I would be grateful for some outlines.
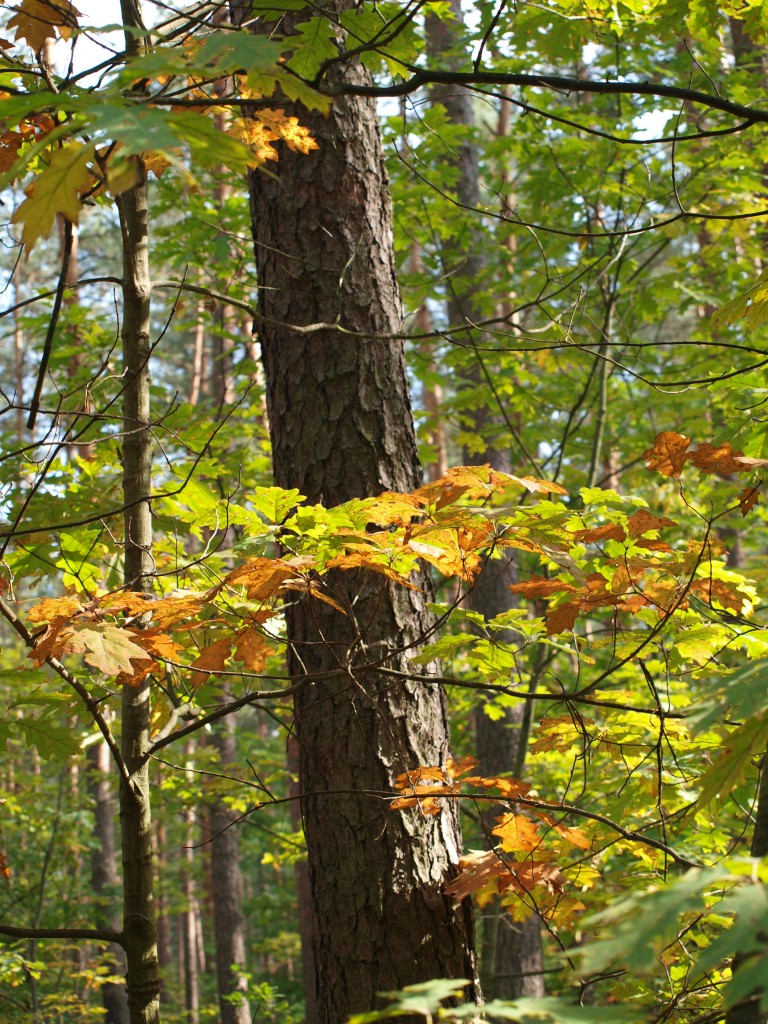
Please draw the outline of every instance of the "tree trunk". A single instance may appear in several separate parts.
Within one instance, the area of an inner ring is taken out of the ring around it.
[[[218,798],[210,804],[209,814],[211,874],[214,931],[215,937],[220,1020],[222,1024],[251,1024],[251,1015],[246,994],[248,986],[242,974],[232,968],[240,968],[243,973],[246,966],[245,925],[242,912],[243,892],[243,880],[241,872],[238,829],[232,825],[238,817]],[[220,770],[224,772],[236,761],[235,723],[232,717],[227,717],[214,728],[213,740],[219,754]],[[242,1000],[234,1004],[228,997],[238,993]]]
[[[398,590],[372,574],[338,574],[332,584],[348,615],[312,599],[296,601],[287,608],[291,674],[297,679],[342,669],[339,677],[305,685],[296,699],[296,729],[300,752],[302,801],[313,902],[318,1019],[321,1024],[341,1024],[349,1014],[375,1006],[378,992],[437,977],[468,978],[475,978],[471,915],[468,901],[457,907],[443,895],[443,884],[456,873],[460,837],[455,811],[448,807],[439,818],[389,811],[380,794],[391,792],[394,776],[417,766],[441,764],[450,756],[444,697],[435,684],[413,682],[393,687],[390,679],[361,666],[372,659],[401,670],[409,665],[407,655],[431,626],[426,593]],[[401,342],[375,338],[400,331],[400,303],[394,268],[390,203],[374,102],[340,97],[327,117],[296,112],[314,132],[321,150],[304,157],[283,150],[273,177],[255,172],[251,178],[252,215],[260,289],[260,310],[271,322],[260,329],[276,483],[328,505],[390,489],[409,490],[421,483]],[[280,324],[309,325],[320,322],[341,324],[354,338],[331,329],[302,334]],[[348,80],[367,83],[371,78],[356,62],[343,71]]]
[[[115,828],[115,806],[110,775],[112,764],[107,743],[101,742],[92,745],[88,750],[90,765],[89,788],[94,808],[94,833],[96,840],[96,848],[93,852],[91,874],[92,888],[98,902],[99,916],[96,922],[97,926],[120,931],[120,917],[111,903],[119,885],[116,857]],[[101,989],[103,1003],[105,1010],[104,1024],[129,1024],[129,1015],[125,985],[108,982]],[[122,947],[112,943],[103,959],[111,975],[124,974],[126,969],[125,956]]]
[[[480,963],[484,992],[491,998],[515,998],[519,996],[543,996],[541,922],[535,914],[521,924],[514,923],[504,907],[495,912],[492,906],[484,914]],[[467,225],[466,236],[452,237],[444,247],[450,322],[463,329],[456,339],[471,352],[477,336],[470,326],[481,321],[484,315],[477,303],[478,284],[489,279],[488,261],[475,225]],[[489,777],[507,772],[522,773],[526,753],[530,706],[524,704],[504,709],[503,718],[491,719],[478,707],[475,717],[476,742],[481,771]],[[516,564],[512,555],[506,553],[502,560],[486,559],[468,600],[472,608],[489,620],[515,606],[515,599],[508,586],[516,582]],[[450,24],[433,16],[427,16],[427,46],[430,60],[441,67],[460,67],[463,59],[463,16],[459,0],[451,0],[455,18]],[[455,188],[458,203],[470,210],[480,208],[479,172],[475,148],[469,138],[454,145],[452,162],[458,172]],[[483,407],[474,413],[474,430],[486,439],[486,449],[474,459],[501,472],[512,472],[509,445],[496,447],[490,436],[504,426]],[[475,124],[471,93],[459,86],[434,86],[430,98],[444,107],[449,123],[471,129]],[[476,388],[484,384],[484,371],[479,354],[465,375]],[[503,809],[490,807],[483,814],[483,826],[488,837]],[[514,647],[513,634],[498,640]]]

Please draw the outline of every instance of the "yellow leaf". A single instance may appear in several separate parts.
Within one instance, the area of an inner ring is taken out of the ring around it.
[[[320,148],[308,129],[300,124],[298,118],[291,116],[286,116],[282,109],[263,108],[258,110],[258,119],[293,151],[306,155],[310,152]]]
[[[32,182],[25,190],[26,198],[11,217],[12,223],[23,223],[22,237],[28,253],[38,238],[47,236],[50,232],[56,215],[60,213],[73,223],[78,223],[81,207],[79,192],[91,183],[92,177],[87,164],[93,153],[93,145],[84,146],[76,141],[63,146],[52,155],[50,163]]]
[[[234,119],[227,132],[250,147],[254,157],[254,166],[269,160],[274,161],[278,160],[278,155],[272,144],[279,138],[270,128],[260,121],[249,118],[241,117]]]
[[[60,598],[46,598],[30,609],[27,614],[29,621],[34,622],[50,622],[59,617],[69,618],[83,609],[79,600],[74,597],[62,597]]]
[[[538,830],[538,826],[525,816],[513,814],[507,814],[499,819],[499,824],[492,830],[493,834],[499,836],[501,840],[501,849],[507,852],[524,851],[532,851],[541,845],[541,837]]]

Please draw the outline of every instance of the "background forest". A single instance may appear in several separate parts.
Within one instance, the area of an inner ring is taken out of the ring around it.
[[[763,1024],[768,1018],[768,771],[768,624],[765,619],[768,274],[764,258],[768,209],[768,9],[759,0],[716,5],[708,0],[466,0],[248,0],[196,4],[20,0],[0,10],[0,634],[0,1020],[9,1024],[111,1024],[480,1020]]]

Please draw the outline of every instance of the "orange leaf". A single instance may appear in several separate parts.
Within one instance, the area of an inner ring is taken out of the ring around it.
[[[741,514],[744,518],[748,513],[759,501],[760,491],[759,486],[745,488],[740,494],[738,500]]]
[[[37,668],[49,657],[59,657],[64,651],[67,639],[73,634],[74,630],[68,624],[70,620],[70,616],[60,616],[50,623],[45,633],[28,655],[33,661]]]
[[[563,603],[554,608],[548,609],[546,617],[547,624],[546,631],[546,636],[552,636],[572,629],[581,609],[580,602],[575,600],[571,600]]]
[[[714,446],[708,443],[701,443],[696,451],[690,453],[688,457],[693,465],[704,472],[713,473],[729,474],[743,472],[745,467],[740,461],[736,461],[736,457],[744,456],[742,451],[735,452],[730,443],[726,442],[720,445]]]
[[[202,650],[190,667],[194,670],[193,684],[197,688],[206,681],[210,673],[216,673],[224,670],[227,661],[231,653],[232,645],[232,639],[230,635],[221,638]]]
[[[643,457],[649,469],[657,471],[666,476],[678,476],[688,456],[688,448],[690,444],[690,438],[668,431],[660,433],[655,437],[653,447],[643,452]]]
[[[497,789],[503,798],[514,799],[525,795],[531,790],[531,784],[525,783],[515,779],[508,779],[497,777],[490,777],[472,776],[463,780],[465,784],[487,789]]]
[[[676,521],[663,517],[654,515],[644,509],[640,509],[627,519],[627,529],[630,537],[635,538],[653,530],[658,530],[664,527],[677,525]]]
[[[76,597],[62,597],[58,598],[46,598],[28,610],[27,617],[30,622],[51,622],[60,618],[66,620],[83,610],[81,602]]]
[[[251,626],[247,626],[236,634],[235,659],[243,664],[248,671],[255,672],[261,672],[265,668],[271,649],[260,632]]]
[[[528,597],[547,597],[559,593],[577,593],[580,589],[560,579],[547,579],[532,573],[530,579],[526,582],[510,585],[509,589],[514,593],[518,593]]]
[[[444,887],[445,894],[453,896],[460,901],[467,896],[488,884],[493,879],[502,876],[506,879],[511,877],[509,872],[501,858],[493,851],[471,851],[461,857],[459,861],[460,871],[456,878],[447,883]]]
[[[534,809],[533,813],[544,821],[554,829],[556,833],[572,845],[582,849],[589,849],[591,845],[590,841],[581,829],[573,827],[566,826],[558,822],[549,815],[543,812]]]
[[[542,838],[535,823],[523,815],[507,814],[498,819],[499,823],[491,832],[501,838],[501,849],[506,852],[529,851],[533,850],[540,846]]]

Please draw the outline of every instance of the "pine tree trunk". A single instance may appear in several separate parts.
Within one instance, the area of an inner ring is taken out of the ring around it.
[[[376,1006],[378,992],[437,977],[475,978],[471,915],[467,902],[457,907],[441,891],[455,873],[461,837],[452,807],[435,820],[417,812],[390,812],[379,794],[390,792],[395,775],[418,765],[442,764],[450,753],[443,692],[434,684],[414,682],[392,686],[390,678],[361,666],[370,659],[405,669],[408,653],[429,628],[428,593],[399,590],[364,573],[338,575],[332,585],[348,616],[318,601],[299,600],[287,608],[291,671],[296,679],[342,669],[344,674],[320,683],[308,682],[296,699],[296,723],[314,919],[318,1019],[321,1024],[341,1024],[349,1014]],[[311,501],[330,505],[389,489],[409,490],[421,483],[401,342],[374,337],[400,331],[400,302],[394,267],[390,204],[374,102],[341,97],[327,117],[296,112],[314,131],[321,150],[306,157],[282,151],[274,178],[255,172],[250,180],[261,311],[272,323],[260,327],[276,484],[299,489]],[[354,338],[331,329],[301,333],[279,324],[307,325],[339,322]],[[350,81],[369,82],[368,74],[354,63],[343,72]]]
[[[243,977],[233,970],[233,965],[244,970],[246,966],[245,925],[242,909],[243,895],[243,880],[241,872],[238,829],[233,824],[239,816],[226,807],[222,800],[214,799],[209,812],[211,880],[220,1018],[221,1024],[250,1024],[252,1018],[246,995],[247,985]],[[224,772],[236,761],[235,724],[233,718],[227,717],[214,728],[213,740],[219,754],[220,770]],[[240,1003],[233,1003],[227,998],[238,992],[241,997]]]

